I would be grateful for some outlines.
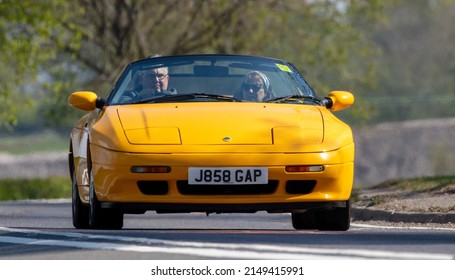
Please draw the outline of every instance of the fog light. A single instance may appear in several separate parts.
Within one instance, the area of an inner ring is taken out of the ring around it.
[[[169,173],[171,170],[172,169],[168,166],[135,166],[131,167],[131,172],[134,173]]]
[[[324,166],[322,165],[298,165],[294,166],[286,166],[285,169],[286,172],[320,172],[324,170]]]

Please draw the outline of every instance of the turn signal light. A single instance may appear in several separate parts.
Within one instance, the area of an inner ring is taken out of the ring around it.
[[[135,166],[131,167],[131,172],[134,173],[169,173],[171,170],[172,169],[168,166]]]
[[[286,172],[320,172],[324,170],[324,166],[322,165],[298,165],[294,166],[286,166],[285,169]]]

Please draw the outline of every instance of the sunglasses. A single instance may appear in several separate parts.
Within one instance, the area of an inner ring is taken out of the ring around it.
[[[256,92],[260,90],[264,87],[262,84],[258,83],[244,83],[242,86],[243,90],[247,91],[252,90],[254,91],[252,92]]]

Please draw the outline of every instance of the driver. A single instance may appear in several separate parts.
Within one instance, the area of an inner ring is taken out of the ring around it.
[[[143,89],[139,93],[142,98],[157,95],[172,94],[176,94],[176,89],[168,89],[169,79],[168,67],[162,67],[160,68],[155,68],[144,74],[142,82]]]
[[[134,90],[125,93],[120,100],[121,103],[129,103],[152,97],[173,94],[178,94],[175,88],[168,89],[169,79],[169,73],[167,67],[161,67],[145,71],[141,76],[139,76],[136,82]]]

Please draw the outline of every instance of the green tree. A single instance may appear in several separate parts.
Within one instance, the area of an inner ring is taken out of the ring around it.
[[[368,86],[372,80],[374,47],[368,37],[360,32],[359,23],[371,25],[378,21],[383,6],[376,0],[314,1],[306,0],[257,0],[253,1],[235,0],[228,1],[220,0],[136,0],[89,0],[61,1],[40,0],[41,6],[31,14],[24,2],[37,2],[31,0],[17,3],[24,10],[25,18],[35,16],[42,19],[29,22],[11,16],[2,21],[11,26],[19,22],[28,28],[35,29],[43,22],[48,22],[46,32],[38,36],[33,36],[33,32],[29,32],[28,45],[43,49],[41,45],[51,48],[43,57],[32,61],[40,66],[33,69],[47,72],[49,78],[41,89],[52,92],[42,95],[52,97],[39,105],[43,113],[52,120],[60,120],[69,113],[66,98],[70,91],[85,87],[104,94],[110,89],[120,69],[128,62],[156,54],[168,55],[192,53],[238,53],[279,57],[290,60],[300,69],[321,95],[325,95],[329,89],[348,89],[355,93],[358,86]],[[6,28],[0,31],[6,41],[11,32]],[[4,13],[12,14],[15,9],[3,6]],[[11,106],[8,115],[13,117],[14,111]],[[35,77],[38,72],[34,70],[29,76]],[[20,61],[21,66],[31,61]],[[7,100],[12,96],[2,94]]]
[[[0,82],[0,127],[10,128],[16,124],[18,110],[33,106],[33,102],[29,94],[39,94],[39,86],[38,75],[43,69],[43,64],[53,59],[60,50],[60,46],[74,44],[77,40],[76,32],[68,34],[61,24],[68,20],[69,15],[77,14],[78,9],[70,4],[63,0],[45,1],[24,0],[20,1],[10,0],[1,0],[0,5],[0,66],[1,71]],[[55,44],[59,41],[63,44]]]
[[[372,33],[374,38],[381,50],[378,75],[379,87],[370,93],[368,97],[373,105],[377,108],[378,113],[374,121],[380,122],[430,118],[454,117],[453,108],[455,104],[455,58],[454,54],[455,44],[455,29],[453,28],[455,15],[455,2],[450,0],[418,0],[414,1],[392,0],[385,11],[388,21],[378,26]]]

